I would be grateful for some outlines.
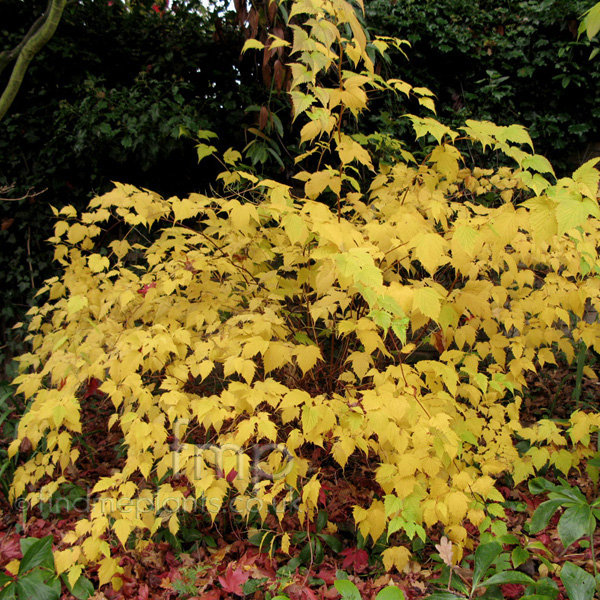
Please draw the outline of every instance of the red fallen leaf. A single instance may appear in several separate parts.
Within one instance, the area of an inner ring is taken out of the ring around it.
[[[333,585],[337,577],[337,573],[336,569],[321,568],[317,573],[317,577],[321,579],[328,585]]]
[[[352,567],[355,573],[359,573],[365,570],[368,565],[368,554],[365,550],[354,547],[343,550],[340,554],[345,557],[342,566],[343,570]]]
[[[136,600],[149,600],[149,589],[147,585],[145,584],[141,584],[138,591],[138,599]]]
[[[547,533],[539,533],[541,534],[536,535],[536,539],[546,546],[549,546],[552,542],[551,538],[550,537]]]
[[[202,593],[202,596],[194,596],[188,599],[190,600],[219,600],[221,597],[222,590],[218,589],[213,589]]]
[[[234,469],[233,469],[227,474],[226,481],[229,483],[233,482],[235,479],[237,475],[237,471]]]
[[[505,599],[511,600],[515,600],[519,598],[523,595],[524,590],[524,586],[520,584],[505,584],[500,586],[502,591],[502,594]]]
[[[20,537],[15,533],[13,536],[3,538],[0,544],[0,563],[7,563],[14,559],[21,559],[22,555],[20,547]]]
[[[243,584],[249,579],[249,573],[239,568],[234,571],[231,566],[228,566],[224,576],[219,576],[218,579],[224,591],[240,596],[244,596],[242,589]]]
[[[304,585],[296,584],[295,583],[285,588],[285,593],[289,596],[291,600],[317,600],[316,594],[309,588]]]

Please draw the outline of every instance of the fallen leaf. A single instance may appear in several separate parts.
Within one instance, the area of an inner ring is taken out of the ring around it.
[[[249,579],[249,573],[244,571],[240,568],[233,570],[231,566],[228,566],[224,575],[217,577],[224,591],[240,596],[244,596],[244,593],[242,589],[243,584]]]
[[[441,539],[439,544],[435,545],[436,550],[438,551],[441,559],[447,566],[452,567],[453,565],[453,556],[452,543],[445,535]]]

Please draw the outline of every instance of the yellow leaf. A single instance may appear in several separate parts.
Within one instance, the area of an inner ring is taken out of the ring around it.
[[[413,308],[420,310],[422,314],[434,320],[437,320],[440,314],[441,306],[441,298],[438,291],[430,287],[416,288],[414,292]]]
[[[15,576],[18,574],[19,570],[20,560],[16,559],[13,559],[4,566],[4,569],[7,571],[11,574]]]
[[[317,475],[313,475],[309,482],[305,485],[302,491],[302,499],[304,504],[310,509],[314,509],[317,507],[319,494],[321,488],[321,484],[318,480]]]
[[[311,175],[305,185],[305,192],[308,198],[312,199],[316,199],[328,186],[334,194],[339,195],[341,188],[341,179],[337,171],[330,169],[327,170],[319,171]]]
[[[72,244],[76,244],[83,240],[88,234],[88,227],[85,226],[78,223],[74,223],[69,229],[67,236],[68,241]]]
[[[53,552],[56,570],[57,574],[60,574],[66,571],[75,565],[81,552],[80,548],[77,547],[73,548],[69,548],[65,550],[56,550]]]
[[[263,43],[253,38],[249,38],[245,43],[242,49],[241,53],[244,54],[247,50],[252,49],[261,50],[265,47]]]
[[[73,315],[80,311],[84,308],[88,306],[88,297],[81,295],[76,295],[70,297],[67,303],[67,315]]]
[[[81,575],[83,571],[83,565],[77,565],[68,571],[67,579],[72,589],[75,586]]]
[[[112,527],[120,542],[125,547],[130,534],[135,527],[134,523],[130,520],[126,519],[117,519],[114,523]]]
[[[413,250],[413,259],[417,259],[431,275],[434,275],[438,268],[449,261],[447,256],[448,242],[439,235],[435,233],[422,233],[417,236],[415,242],[415,246]]]
[[[382,558],[385,570],[387,572],[391,571],[394,567],[400,572],[404,571],[405,567],[408,565],[411,554],[407,547],[400,546],[396,546],[385,549],[382,553]]]
[[[312,369],[318,360],[322,360],[322,356],[320,348],[318,346],[310,345],[303,345],[295,347],[294,354],[296,357],[296,361],[298,365],[302,370],[303,374]]]
[[[341,140],[338,142],[337,149],[342,164],[349,164],[355,160],[358,162],[367,166],[371,169],[373,168],[369,153],[358,143],[349,136],[342,133]]]
[[[100,586],[102,586],[110,582],[114,576],[123,572],[123,568],[119,566],[117,559],[110,557],[105,557],[100,561],[100,565],[98,571],[99,582]]]
[[[477,238],[479,234],[476,230],[468,226],[460,226],[455,229],[452,240],[457,242],[464,251],[471,256],[473,256],[473,252],[475,248]]]
[[[284,533],[281,538],[281,551],[286,554],[289,554],[290,544],[290,537],[288,533]]]
[[[110,262],[108,257],[97,254],[92,254],[88,259],[88,263],[89,267],[92,271],[97,273],[101,272],[110,267]]]
[[[242,156],[239,151],[230,148],[223,153],[223,159],[226,164],[234,165],[241,160]]]
[[[344,468],[349,458],[354,451],[356,446],[354,440],[349,436],[344,436],[332,446],[332,453],[334,458],[342,468]]]
[[[291,243],[294,244],[298,243],[302,245],[307,241],[309,233],[305,221],[297,214],[290,213],[282,219],[282,225]]]

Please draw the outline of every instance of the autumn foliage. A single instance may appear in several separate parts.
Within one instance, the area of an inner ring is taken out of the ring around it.
[[[240,166],[240,154],[231,148],[223,154],[222,195],[164,199],[149,191],[122,184],[90,203],[88,213],[62,207],[52,240],[65,275],[45,282],[46,305],[31,311],[31,352],[21,357],[20,391],[33,401],[10,451],[14,454],[26,437],[36,451],[17,471],[12,492],[35,503],[51,494],[77,470],[84,448],[77,441],[87,427],[80,414],[90,385],[111,400],[107,430],[120,432],[123,457],[110,474],[93,483],[95,504],[88,519],[81,519],[56,556],[57,569],[78,574],[86,563],[99,562],[101,584],[119,576],[121,568],[110,554],[110,539],[141,548],[163,524],[177,535],[181,512],[206,511],[212,519],[231,502],[245,519],[257,511],[263,520],[272,506],[280,521],[295,497],[301,523],[315,518],[321,489],[319,465],[310,461],[312,449],[322,447],[328,460],[349,472],[358,461],[368,468],[381,491],[367,504],[354,507],[354,523],[366,539],[404,530],[410,538],[440,522],[457,549],[468,545],[466,523],[486,529],[503,511],[494,478],[505,471],[521,482],[549,463],[565,474],[592,450],[589,434],[600,425],[600,417],[576,411],[564,428],[547,419],[525,428],[518,417],[526,376],[561,358],[572,361],[577,343],[600,350],[599,324],[584,321],[585,312],[599,305],[597,172],[590,161],[567,179],[556,180],[549,162],[535,153],[526,129],[470,121],[457,133],[428,116],[407,115],[417,134],[433,144],[422,162],[405,150],[377,163],[372,154],[375,138],[349,133],[343,121],[359,122],[372,90],[414,97],[430,112],[434,107],[431,92],[398,80],[385,81],[376,74],[375,61],[395,40],[367,40],[357,15],[361,8],[343,0],[296,0],[289,16],[301,15],[303,25],[292,25],[293,40],[271,37],[270,48],[289,48],[294,119],[303,119],[303,155],[297,159],[299,188],[260,179]],[[495,150],[513,164],[493,171],[470,166],[463,153],[471,143]],[[403,569],[411,556],[408,547],[391,545],[383,554],[385,567]],[[290,533],[280,525],[266,550],[290,549]],[[130,232],[102,248],[103,232],[118,222]],[[259,444],[272,446],[252,463]],[[527,450],[517,450],[516,440],[527,441]],[[262,45],[253,38],[246,49]],[[149,241],[139,233],[152,229]],[[482,203],[493,193],[496,203]]]

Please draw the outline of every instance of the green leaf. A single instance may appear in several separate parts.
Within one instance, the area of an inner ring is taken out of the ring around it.
[[[314,547],[313,560],[315,564],[319,565],[323,563],[324,559],[324,551],[323,546],[320,539],[314,537],[312,542]]]
[[[356,585],[348,580],[335,580],[334,585],[337,590],[341,595],[343,600],[362,600],[361,595],[356,586]]]
[[[540,173],[552,173],[554,176],[554,171],[551,164],[548,159],[543,156],[535,154],[527,157],[523,160],[522,165],[525,168],[529,168]]]
[[[525,595],[521,600],[528,597],[532,598],[534,597],[553,600],[558,596],[559,592],[558,584],[552,579],[548,577],[544,577],[539,579],[536,583],[527,587],[525,591]]]
[[[427,596],[427,600],[456,600],[457,598],[461,598],[461,596],[459,596],[450,592],[435,592],[434,594]]]
[[[528,485],[530,493],[537,494],[553,491],[558,487],[554,484],[550,482],[545,478],[539,477],[529,481]]]
[[[72,595],[81,600],[85,600],[94,594],[95,591],[92,582],[84,576],[80,576],[75,584],[72,589],[69,585],[67,577],[63,577],[62,579],[65,583],[67,587],[71,591]]]
[[[593,576],[572,563],[566,562],[561,570],[560,577],[570,600],[592,600],[594,596],[595,586],[595,580]]]
[[[19,570],[19,575],[22,575],[39,566],[45,567],[52,570],[54,569],[54,560],[52,552],[52,536],[46,536],[31,543],[32,538],[21,540],[21,549],[23,553],[23,557],[20,563]]]
[[[404,600],[405,597],[403,591],[399,588],[395,586],[390,585],[382,589],[376,596],[375,600]]]
[[[368,317],[372,319],[376,325],[377,325],[387,333],[392,321],[392,316],[388,312],[381,310],[372,310],[368,313]]]
[[[59,600],[61,591],[60,583],[58,579],[51,577],[50,573],[45,572],[40,569],[36,569],[24,577],[20,578],[16,583],[18,600]]]
[[[337,538],[331,535],[323,534],[319,534],[320,539],[328,545],[334,552],[339,553],[342,551],[342,545],[341,541]]]
[[[585,31],[589,41],[591,41],[600,29],[600,2],[594,5],[590,10],[586,12],[584,17],[580,24],[578,31],[579,36]]]
[[[565,549],[577,540],[586,535],[592,534],[595,527],[595,519],[592,513],[591,508],[587,505],[579,505],[567,509],[561,517],[558,524],[558,533]]]
[[[494,575],[480,583],[478,587],[487,587],[495,585],[512,584],[523,584],[528,585],[534,583],[534,580],[529,576],[524,573],[516,571],[504,571]]]
[[[13,582],[3,589],[0,593],[0,600],[16,600],[16,593],[17,589],[16,587],[16,583]]]
[[[519,546],[514,548],[511,554],[511,558],[514,569],[526,562],[530,558],[530,553],[525,549]]]
[[[495,542],[491,542],[486,544],[480,544],[475,553],[474,567],[473,580],[472,584],[474,588],[478,586],[479,583],[491,565],[498,556],[502,550],[501,545]]]
[[[532,534],[537,533],[545,528],[558,508],[562,506],[563,502],[561,499],[549,500],[541,504],[536,510],[532,518],[529,529]]]
[[[317,533],[320,533],[327,524],[328,518],[327,511],[321,509],[318,513],[317,517],[316,528]]]

